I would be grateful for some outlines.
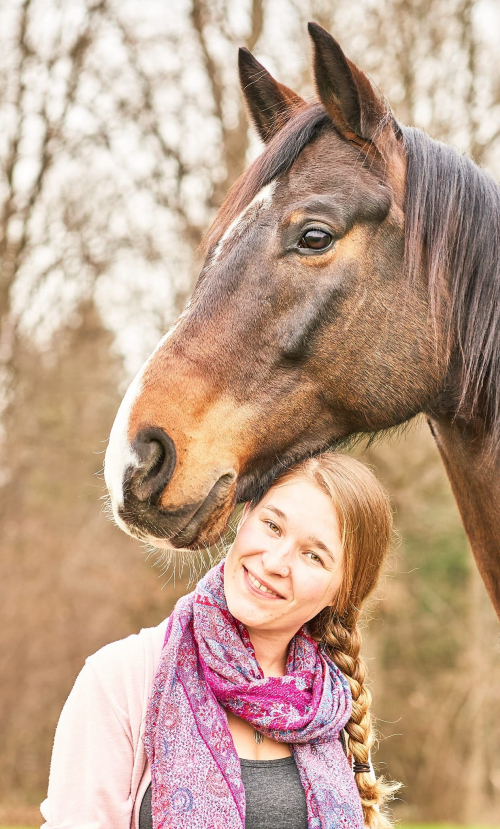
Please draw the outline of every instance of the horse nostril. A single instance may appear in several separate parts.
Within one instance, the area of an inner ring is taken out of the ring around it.
[[[163,429],[156,427],[142,429],[137,435],[132,446],[139,462],[133,471],[129,480],[129,487],[135,497],[141,501],[148,500],[152,503],[160,497],[171,478],[176,464],[176,454],[174,442]]]

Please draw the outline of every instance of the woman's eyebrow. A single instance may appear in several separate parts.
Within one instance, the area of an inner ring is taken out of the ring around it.
[[[334,562],[335,560],[334,555],[324,543],[315,536],[309,536],[308,541],[321,550],[327,554]],[[273,512],[279,517],[284,520],[286,520],[286,516],[284,512],[277,507],[273,505],[268,504],[264,508]]]
[[[284,512],[278,508],[272,505],[266,505],[265,508],[273,512],[279,517],[284,520],[286,520],[286,516]]]
[[[314,536],[310,536],[308,539],[313,545],[320,549],[324,552],[334,561],[334,555],[324,543],[320,540]]]

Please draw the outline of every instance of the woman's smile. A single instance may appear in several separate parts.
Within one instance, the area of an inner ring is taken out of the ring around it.
[[[244,579],[247,587],[252,593],[260,598],[267,600],[285,600],[284,596],[274,591],[268,583],[263,580],[259,579],[253,574],[243,565],[242,566],[244,575]]]

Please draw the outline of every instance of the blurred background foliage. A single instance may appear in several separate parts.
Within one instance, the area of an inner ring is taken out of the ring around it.
[[[246,44],[277,78],[309,97],[314,96],[305,23],[312,18],[324,25],[385,93],[399,118],[463,149],[498,176],[500,172],[500,10],[495,0],[176,0],[120,0],[14,0],[0,6],[0,364],[0,821],[37,823],[36,805],[45,794],[53,732],[63,703],[86,656],[108,642],[160,622],[189,583],[189,567],[153,568],[138,544],[114,527],[102,510],[103,483],[100,477],[106,440],[126,383],[186,303],[200,267],[195,253],[202,234],[228,188],[261,148],[249,128],[237,82],[236,47]],[[394,810],[400,819],[494,823],[500,811],[500,666],[497,622],[473,563],[443,468],[424,420],[417,419],[407,430],[355,450],[376,469],[393,497],[398,535],[386,577],[367,619],[365,652],[369,662],[381,740],[376,759],[380,768],[405,784]]]

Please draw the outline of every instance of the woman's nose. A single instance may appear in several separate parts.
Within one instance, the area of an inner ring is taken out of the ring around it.
[[[265,551],[262,555],[262,561],[264,569],[271,574],[278,575],[282,577],[289,577],[291,570],[291,551],[287,549],[279,549],[281,550]]]

